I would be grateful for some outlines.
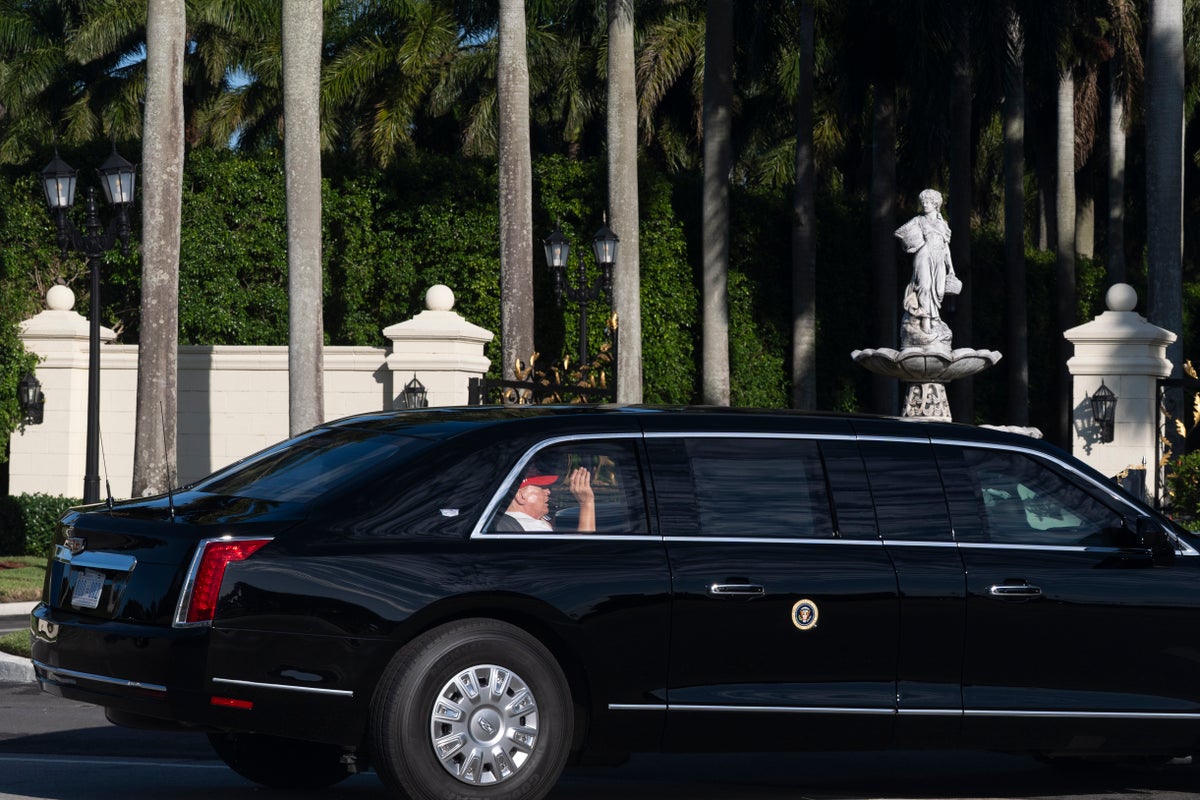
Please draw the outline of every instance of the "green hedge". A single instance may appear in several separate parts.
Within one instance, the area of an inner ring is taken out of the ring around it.
[[[0,497],[0,555],[27,555],[48,557],[57,541],[58,533],[58,521],[67,509],[82,504],[82,500],[36,493]]]

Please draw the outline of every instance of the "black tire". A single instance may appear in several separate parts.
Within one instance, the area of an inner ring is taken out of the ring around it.
[[[572,707],[569,686],[556,660],[537,639],[515,626],[495,620],[473,619],[452,623],[418,637],[395,656],[386,668],[374,695],[369,724],[372,763],[384,784],[397,795],[415,800],[539,800],[551,790],[562,772],[572,741]],[[445,743],[454,740],[458,746],[448,745],[439,755],[434,740]]]
[[[344,749],[336,745],[247,733],[210,733],[207,738],[221,760],[235,772],[251,781],[271,788],[288,789],[318,789],[334,785],[349,776],[349,772],[341,761]]]

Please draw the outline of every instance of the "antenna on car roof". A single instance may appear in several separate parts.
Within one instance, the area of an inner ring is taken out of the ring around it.
[[[106,456],[103,444],[102,432],[97,428],[98,441],[100,446],[101,458],[104,465],[106,496],[106,506],[110,512],[113,508],[113,500],[107,467]]]
[[[169,508],[170,520],[174,523],[176,515],[173,499],[173,491],[172,487],[173,481],[170,472],[170,464],[168,456],[168,446],[167,433],[165,425],[165,414],[161,400],[160,403],[160,422],[163,435],[164,453],[164,469],[166,473],[167,495]]]

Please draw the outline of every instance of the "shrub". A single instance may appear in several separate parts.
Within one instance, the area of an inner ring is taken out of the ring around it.
[[[71,507],[83,503],[78,499],[37,493],[3,497],[0,501],[0,555],[27,555],[48,557],[57,541],[58,531],[58,521],[64,512]]]
[[[1194,451],[1172,461],[1166,477],[1171,500],[1172,515],[1183,522],[1194,522],[1200,519],[1200,451]]]

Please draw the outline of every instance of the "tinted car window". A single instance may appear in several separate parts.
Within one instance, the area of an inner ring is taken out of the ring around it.
[[[695,438],[688,438],[673,446],[660,442],[654,443],[659,457],[654,459],[656,496],[664,526],[664,533],[678,535],[778,537],[785,538],[833,537],[833,527],[822,466],[816,442],[789,438]],[[660,461],[664,467],[660,481]]]
[[[587,470],[595,504],[595,534],[643,534],[648,531],[640,468],[634,443],[627,441],[574,441],[542,449],[518,472],[505,492],[503,501],[487,529],[494,532],[517,532],[524,530],[506,514],[523,481],[529,476],[538,476],[539,481],[553,480],[542,487],[549,493],[544,518],[555,532],[576,532],[579,526],[580,504],[570,489],[570,474],[579,469]]]
[[[921,442],[869,441],[861,442],[861,451],[867,470],[881,537],[892,540],[951,541],[952,536],[945,496],[931,445]]]
[[[1023,453],[988,449],[964,448],[963,457],[981,498],[988,540],[995,543],[1043,545],[1116,546],[1122,530],[1122,517],[1058,471]]]
[[[352,429],[317,429],[309,434],[289,441],[250,457],[193,485],[191,489],[208,493],[284,502],[307,502],[335,489],[376,466],[382,459],[391,459],[402,454],[414,454],[431,446],[427,441]]]

